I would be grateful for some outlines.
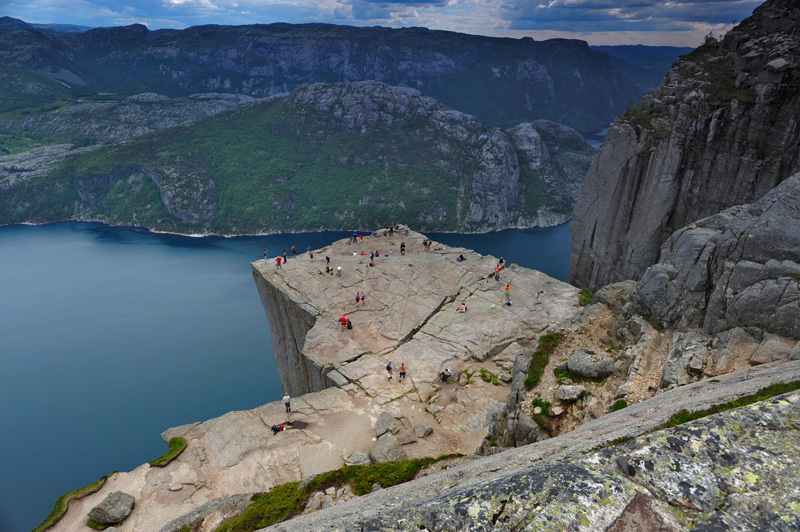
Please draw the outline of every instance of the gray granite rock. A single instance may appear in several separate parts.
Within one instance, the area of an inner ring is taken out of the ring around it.
[[[662,247],[660,262],[645,271],[635,299],[635,309],[665,326],[681,328],[701,327],[711,335],[738,326],[755,325],[766,331],[797,339],[800,335],[800,285],[797,280],[800,276],[800,174],[794,174],[753,204],[734,207],[676,231]]]
[[[89,517],[98,522],[104,524],[118,524],[125,520],[133,509],[135,500],[133,496],[120,491],[116,491],[111,493],[98,505],[89,512]]]
[[[559,400],[569,402],[573,402],[579,399],[587,393],[587,389],[581,385],[560,385],[555,392],[554,397]]]
[[[414,423],[414,432],[417,438],[423,438],[429,435],[433,432],[433,428],[427,425],[420,423]]]
[[[371,462],[369,457],[367,454],[357,451],[349,456],[346,460],[346,465],[350,466],[355,465],[369,465]]]
[[[580,348],[568,357],[564,367],[576,376],[589,378],[606,377],[610,375],[614,372],[614,359],[603,354],[595,352],[586,348]],[[562,368],[561,363],[558,368]]]
[[[369,448],[369,458],[374,463],[380,463],[408,459],[407,455],[397,438],[390,434],[384,434]]]

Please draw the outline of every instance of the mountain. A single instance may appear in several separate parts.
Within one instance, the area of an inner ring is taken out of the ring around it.
[[[653,90],[658,86],[676,58],[691,52],[694,48],[686,47],[627,45],[598,45],[590,47],[595,50],[604,52],[611,56],[611,64],[626,77],[648,92]]]
[[[720,42],[711,37],[698,49],[677,59],[661,85],[613,123],[592,164],[576,205],[571,231],[570,282],[593,289],[624,279],[640,279],[645,270],[659,260],[662,245],[673,232],[695,221],[736,205],[753,203],[800,169],[800,42],[800,12],[790,0],[771,0],[758,7],[751,16],[726,34]]]
[[[317,82],[333,83],[373,80],[396,86],[412,87],[450,107],[471,114],[489,126],[512,127],[520,122],[548,119],[586,132],[603,128],[624,110],[629,100],[637,100],[652,86],[627,78],[605,52],[593,50],[584,41],[556,39],[544,41],[486,37],[417,28],[361,28],[323,24],[282,24],[235,26],[197,26],[182,30],[149,31],[143,24],[65,33],[45,31],[7,16],[0,23],[0,110],[31,108],[59,97],[64,100],[99,93],[112,93],[120,98],[147,91],[175,98],[203,92],[225,92],[260,97],[285,94],[303,84]],[[663,75],[666,65],[653,68]],[[61,85],[54,91],[53,80]]]
[[[46,165],[31,161],[38,151],[21,154],[13,165],[7,157],[0,173],[0,223],[43,223],[67,219],[96,220],[112,224],[133,224],[168,232],[233,234],[377,227],[396,221],[431,230],[467,232],[559,224],[568,219],[581,182],[594,152],[576,131],[549,121],[524,122],[510,129],[486,128],[476,118],[449,108],[415,90],[370,82],[304,85],[287,96],[263,100],[184,125],[95,149],[86,145],[81,154],[51,163],[53,169],[33,171]],[[155,121],[139,117],[148,110],[158,116],[164,115],[158,96],[128,100],[123,109],[100,106],[94,119],[83,106],[84,135],[96,138],[110,131],[129,131],[126,123],[144,127]],[[114,129],[109,126],[116,116],[121,122]],[[55,128],[51,136],[62,134]]]

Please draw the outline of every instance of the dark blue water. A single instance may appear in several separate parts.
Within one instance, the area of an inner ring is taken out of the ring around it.
[[[159,434],[168,427],[209,419],[232,410],[248,409],[280,398],[280,385],[273,361],[269,329],[252,277],[249,262],[263,257],[262,249],[269,248],[271,257],[295,244],[300,251],[322,247],[346,234],[335,232],[261,237],[197,238],[154,234],[133,228],[112,228],[98,224],[66,223],[43,226],[0,227],[0,513],[0,531],[30,531],[47,515],[58,495],[89,483],[114,470],[129,471],[167,450]],[[506,231],[482,235],[435,234],[430,237],[449,246],[463,246],[565,279],[569,255],[567,225],[554,228]]]

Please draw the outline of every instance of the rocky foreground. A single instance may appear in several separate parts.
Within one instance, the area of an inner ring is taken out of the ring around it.
[[[773,521],[797,527],[798,395],[647,436],[680,409],[698,410],[747,396],[773,383],[800,380],[800,342],[751,328],[738,328],[710,337],[699,331],[657,330],[632,311],[635,283],[614,284],[597,293],[595,305],[580,307],[576,288],[512,263],[495,277],[496,258],[432,242],[426,250],[424,234],[402,231],[390,236],[368,236],[356,244],[343,240],[319,250],[291,257],[279,269],[273,260],[253,262],[253,274],[270,322],[276,360],[285,388],[293,394],[290,413],[278,402],[165,431],[163,439],[184,436],[188,446],[176,460],[161,469],[145,464],[131,472],[114,474],[98,492],[72,502],[66,515],[52,530],[85,531],[87,514],[110,494],[119,491],[134,497],[133,510],[117,528],[122,531],[211,531],[249,505],[249,495],[347,465],[456,453],[468,455],[439,473],[423,470],[424,478],[358,498],[345,488],[312,496],[303,516],[276,526],[276,530],[503,530],[532,525],[554,530],[674,530],[740,522],[753,530]],[[522,384],[538,337],[557,331],[565,338],[551,355],[539,384],[529,390]],[[532,405],[531,399],[553,402],[544,422]],[[402,383],[394,370],[390,381],[385,366],[390,359],[397,369],[403,363],[408,375]],[[609,414],[612,401],[626,397],[630,406]],[[438,373],[447,367],[454,376],[443,384]],[[349,318],[354,328],[341,330],[338,319]],[[270,427],[282,423],[291,428],[274,434]],[[603,378],[586,378],[607,366]],[[505,284],[509,283],[511,305],[506,305]],[[366,301],[356,304],[355,293],[366,294]],[[476,449],[491,456],[475,458]]]

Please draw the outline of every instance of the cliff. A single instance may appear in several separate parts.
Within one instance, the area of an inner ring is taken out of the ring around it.
[[[573,220],[569,282],[594,290],[611,282],[641,278],[644,271],[658,260],[660,247],[673,232],[701,218],[712,215],[732,206],[753,202],[800,169],[800,130],[796,126],[800,109],[800,93],[797,82],[800,71],[800,12],[791,0],[769,0],[755,10],[754,14],[725,35],[721,42],[709,37],[705,45],[675,61],[663,83],[613,123],[604,143],[596,155],[577,201]]]
[[[383,236],[383,229],[378,236],[365,236],[362,243],[349,245],[345,239],[314,252],[313,262],[306,253],[292,258],[278,270],[273,260],[252,262],[254,279],[269,319],[275,356],[282,383],[294,395],[317,391],[333,386],[379,398],[386,394],[384,364],[391,359],[397,365],[404,361],[412,375],[407,389],[415,388],[414,396],[425,397],[433,393],[438,372],[447,367],[454,369],[489,360],[512,344],[529,345],[536,336],[579,310],[576,289],[537,272],[514,265],[502,272],[500,282],[492,278],[498,260],[461,248],[445,248],[434,243],[431,250],[424,250],[424,236],[413,231],[396,231],[393,236]],[[353,330],[341,331],[338,320],[342,315],[352,320]],[[503,288],[507,282],[511,287],[513,305],[506,307]],[[324,272],[327,255],[335,272],[341,266],[341,277]],[[366,294],[365,302],[355,305],[356,292]],[[371,268],[369,253],[381,251]],[[461,314],[454,311],[464,302],[469,312]],[[407,252],[401,256],[399,247],[404,241]],[[458,254],[463,254],[466,260],[457,263]]]

